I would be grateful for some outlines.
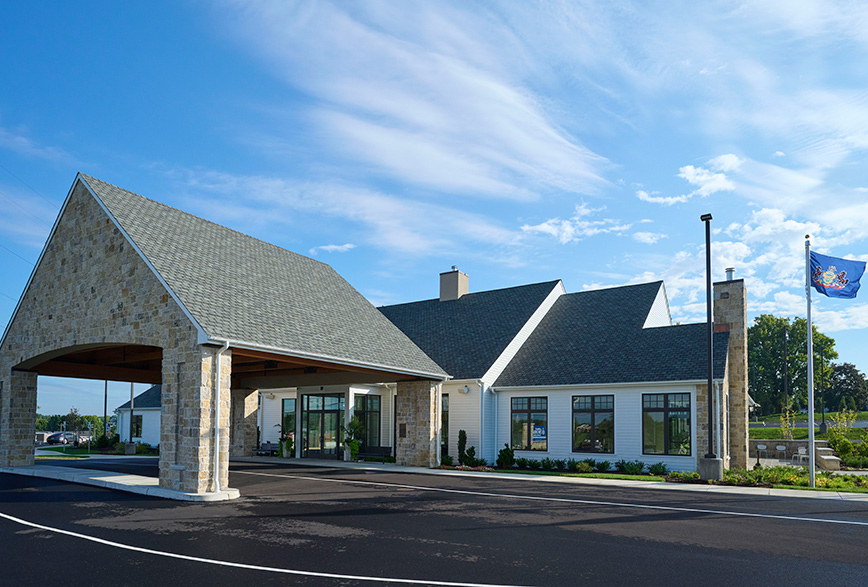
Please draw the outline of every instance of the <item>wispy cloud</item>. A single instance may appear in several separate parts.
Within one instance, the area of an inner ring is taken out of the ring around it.
[[[669,206],[679,203],[688,202],[689,196],[685,195],[677,196],[660,196],[652,195],[643,190],[636,191],[636,195],[641,201]]]
[[[623,223],[616,219],[606,218],[595,220],[588,219],[588,217],[604,209],[591,209],[585,204],[576,205],[574,216],[568,219],[553,218],[539,224],[521,226],[521,230],[527,233],[538,233],[545,234],[555,237],[560,243],[565,244],[577,241],[600,234],[611,233],[622,233],[628,231],[633,225]]]
[[[315,256],[319,251],[328,252],[332,252],[341,253],[349,251],[355,248],[357,246],[351,243],[347,243],[342,245],[333,245],[335,244],[317,246],[309,249],[309,253]]]
[[[665,239],[667,235],[662,234],[658,233],[646,232],[636,232],[631,236],[637,241],[646,244],[654,244],[664,237]]]
[[[0,127],[0,148],[9,150],[26,157],[38,158],[57,163],[72,164],[76,162],[76,158],[64,150],[57,147],[40,145],[38,142],[28,137],[24,131],[13,131],[6,128]]]

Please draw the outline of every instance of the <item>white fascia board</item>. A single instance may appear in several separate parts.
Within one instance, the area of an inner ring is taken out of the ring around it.
[[[449,375],[441,373],[433,373],[421,371],[415,371],[378,364],[349,361],[343,358],[300,351],[232,339],[213,338],[207,339],[198,344],[222,345],[228,342],[230,348],[267,352],[296,358],[322,361],[352,367],[371,369],[399,374],[416,376],[441,381],[452,379]]]
[[[561,295],[565,293],[563,283],[559,280],[545,299],[494,362],[488,371],[479,379],[489,385],[495,381],[515,356]]]
[[[650,328],[672,326],[671,313],[665,288],[665,284],[661,283],[659,290],[646,318],[643,328]]]
[[[101,200],[91,188],[87,182],[78,174],[75,181],[81,180],[82,183],[132,247],[152,272],[195,327],[197,331],[197,339],[200,345],[203,340],[207,340],[208,336],[203,328],[154,266]]]
[[[72,184],[50,231],[46,241],[30,275],[3,334],[3,336],[0,340],[0,346],[1,348],[15,319],[25,296],[31,285],[37,271],[56,232],[61,218],[67,207],[70,200],[76,184],[81,174],[77,174],[76,178]]]
[[[498,392],[555,392],[569,390],[585,390],[598,389],[602,390],[619,388],[660,387],[668,387],[684,385],[703,385],[707,383],[706,379],[688,380],[641,382],[603,383],[587,384],[574,384],[554,385],[532,386],[499,386],[493,389]],[[714,379],[712,383],[723,383],[723,378],[718,379]]]

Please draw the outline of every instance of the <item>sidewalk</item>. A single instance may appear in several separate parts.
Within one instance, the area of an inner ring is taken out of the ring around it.
[[[868,493],[850,493],[844,492],[746,487],[606,479],[511,473],[495,473],[400,466],[394,464],[345,462],[334,460],[306,459],[281,459],[274,457],[237,457],[229,462],[308,466],[384,472],[518,480],[533,483],[551,483],[661,490],[666,491],[681,491],[749,496],[765,496],[810,499],[840,500],[868,504]],[[199,494],[181,492],[159,487],[157,478],[153,477],[89,469],[58,466],[40,462],[30,467],[0,467],[0,473],[4,473],[45,478],[109,488],[127,492],[183,501],[224,501],[240,497],[240,492],[236,489],[227,488],[222,491]],[[790,463],[773,459],[761,459],[762,466],[771,466]],[[140,459],[152,459],[157,457],[136,457]]]

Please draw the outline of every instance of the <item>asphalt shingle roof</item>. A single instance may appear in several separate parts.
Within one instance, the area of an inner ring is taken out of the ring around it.
[[[153,266],[209,337],[238,341],[280,349],[288,353],[415,374],[445,376],[445,372],[328,265],[173,208],[88,176],[80,175]]]
[[[456,300],[442,301],[435,299],[382,307],[378,309],[442,367],[457,379],[479,378],[487,371],[532,315],[557,285],[559,280],[528,285],[468,294]]]
[[[561,296],[531,336],[493,385],[499,387],[701,380],[707,376],[707,325],[703,323],[642,329],[644,322],[662,282],[575,293]],[[721,378],[724,374],[728,333],[714,334],[714,378]]]
[[[161,385],[154,385],[134,398],[134,410],[146,408],[161,408]],[[116,409],[121,410],[128,410],[131,402],[127,401]]]

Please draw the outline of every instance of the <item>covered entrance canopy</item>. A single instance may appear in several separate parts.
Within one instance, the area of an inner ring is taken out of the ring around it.
[[[329,266],[242,234],[79,173],[0,344],[0,466],[31,465],[37,374],[162,383],[160,486],[198,494],[227,486],[230,427],[237,450],[249,451],[255,441],[256,390],[261,388],[372,382],[398,382],[397,421],[403,425],[396,449],[398,463],[428,465],[436,463],[438,386],[448,375]]]

